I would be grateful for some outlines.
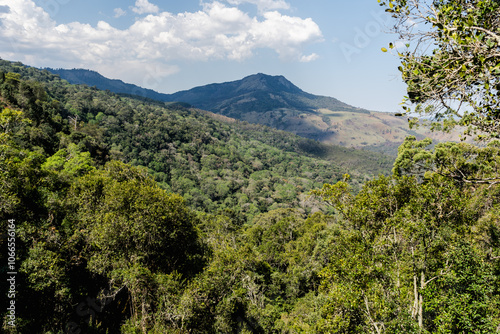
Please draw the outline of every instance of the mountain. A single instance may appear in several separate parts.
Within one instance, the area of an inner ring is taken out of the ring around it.
[[[251,203],[259,198],[258,208],[266,208],[272,205],[266,192],[273,189],[274,184],[286,185],[297,184],[304,193],[313,188],[339,179],[347,172],[357,180],[382,173],[388,173],[393,163],[393,158],[377,153],[324,144],[265,126],[243,122],[207,111],[185,107],[180,104],[167,103],[130,96],[123,96],[84,85],[72,85],[49,72],[0,59],[0,81],[3,73],[16,73],[23,80],[35,82],[43,86],[49,96],[55,100],[54,105],[61,109],[56,112],[52,109],[46,114],[70,127],[76,140],[84,140],[81,146],[104,161],[106,156],[146,167],[149,171],[164,187],[189,198],[189,202],[198,208],[213,207],[214,203],[235,202],[236,188],[244,190]],[[8,99],[44,103],[44,107],[51,109],[53,104],[47,102],[48,97],[18,97],[9,93],[10,98],[2,98],[2,92],[10,92],[6,85],[0,87],[0,107],[18,107]],[[62,135],[57,131],[42,135],[43,131],[37,132],[41,137],[32,136],[34,142],[52,153],[56,151],[59,144],[53,144]],[[248,178],[266,179],[267,189],[254,196],[255,189],[246,191]],[[314,175],[311,185],[303,185],[309,174]],[[230,191],[221,191],[222,185],[230,181]],[[77,73],[100,78],[89,71],[78,71]],[[31,113],[39,107],[34,106],[26,112]],[[79,123],[71,123],[77,114]],[[27,88],[23,92],[31,92]]]
[[[166,101],[165,94],[162,94],[150,89],[146,89],[133,84],[126,83],[121,80],[107,78],[95,71],[84,69],[59,69],[45,68],[53,74],[59,75],[63,79],[67,81],[71,84],[84,84],[92,87],[94,86],[102,90],[107,90],[116,93],[139,96],[161,101]]]
[[[424,129],[414,131],[409,128],[407,119],[403,117],[398,117],[390,113],[372,111],[351,106],[332,97],[314,95],[303,91],[288,80],[282,76],[272,76],[259,73],[236,81],[206,85],[168,95],[168,101],[183,101],[201,109],[207,110],[230,117],[254,123],[270,126],[277,129],[291,132],[305,138],[317,140],[324,143],[357,148],[364,148],[391,154],[397,154],[397,149],[407,136],[413,135],[420,139],[430,137],[437,141],[456,140],[457,136],[453,134],[433,133]]]
[[[247,303],[246,291],[237,286],[250,276],[259,291],[270,291],[274,294],[264,298],[272,308],[272,314],[280,315],[281,310],[292,307],[304,293],[318,286],[319,272],[329,261],[315,251],[336,238],[322,235],[336,220],[317,211],[326,206],[310,196],[309,191],[341,180],[346,172],[352,176],[350,185],[359,191],[363,181],[381,173],[389,174],[393,160],[377,153],[327,145],[268,127],[239,121],[206,111],[140,98],[125,96],[83,85],[72,85],[49,72],[0,59],[0,230],[17,232],[17,265],[22,271],[15,282],[24,288],[16,293],[16,328],[0,325],[2,333],[64,333],[71,327],[83,333],[132,333],[140,330],[126,324],[144,305],[151,318],[167,320],[153,324],[160,333],[216,333],[241,331],[239,324],[217,328],[212,326],[212,319],[219,319],[219,308],[229,324],[237,311],[248,315]],[[186,314],[192,314],[191,325],[183,332],[162,313],[166,305],[181,305],[180,300],[186,300]],[[88,322],[74,310],[90,298],[103,306]],[[302,260],[308,267],[293,267],[274,259],[296,259],[295,247],[310,250],[311,256]],[[259,233],[276,240],[286,239],[286,243],[271,247],[253,237],[254,242],[239,242]],[[202,275],[212,275],[228,286],[215,294],[209,291],[220,286],[205,280]],[[13,247],[3,231],[0,235],[0,248]],[[200,300],[205,300],[202,322],[208,324],[198,326]],[[7,260],[0,254],[0,271],[7,272]],[[255,252],[258,243],[269,249],[263,256]],[[299,277],[302,291],[297,290],[296,272],[309,274]],[[0,314],[1,319],[7,319],[9,310],[3,309]],[[274,323],[258,332],[273,332]],[[305,243],[296,238],[307,232],[315,233],[304,237]],[[148,295],[148,305],[144,304],[139,294]],[[306,224],[306,216],[314,212],[314,217]],[[3,282],[0,290],[7,291],[8,282]],[[268,323],[269,314],[263,314],[262,321]],[[233,271],[242,273],[231,278]]]
[[[293,110],[314,113],[316,109],[325,108],[344,111],[361,112],[368,112],[368,111],[351,106],[331,97],[317,96],[303,91],[282,76],[272,76],[259,73],[236,81],[206,85],[168,95],[168,101],[180,101],[189,103],[196,107],[239,119],[249,118],[248,114],[256,113],[263,114],[276,110]]]
[[[72,84],[84,84],[90,86],[95,86],[99,89],[122,94],[136,95],[164,102],[186,102],[200,109],[216,112],[227,116],[239,119],[242,113],[256,111],[265,112],[281,108],[287,108],[312,111],[318,108],[333,108],[337,110],[354,111],[367,111],[362,109],[355,108],[334,98],[314,95],[305,92],[290,82],[283,76],[271,76],[260,73],[248,76],[240,80],[223,83],[216,83],[170,94],[163,94],[115,79],[108,79],[97,72],[85,69],[59,69],[45,68]]]
[[[403,117],[397,117],[389,113],[371,111],[349,105],[332,97],[320,96],[305,92],[282,76],[272,76],[260,73],[248,76],[240,80],[222,83],[215,83],[169,94],[163,94],[116,80],[107,79],[96,72],[85,70],[58,70],[48,69],[71,83],[78,84],[85,84],[117,93],[137,95],[165,102],[184,102],[198,108],[251,123],[264,125],[296,134],[302,137],[317,140],[324,143],[356,148],[363,148],[395,155],[398,147],[408,135],[413,135],[420,139],[430,137],[437,141],[456,140],[457,136],[453,134],[433,133],[424,129],[414,131],[409,129],[407,119]]]

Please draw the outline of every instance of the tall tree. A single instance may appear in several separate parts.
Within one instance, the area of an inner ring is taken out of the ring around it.
[[[406,49],[397,51],[402,63],[399,69],[407,86],[408,95],[405,99],[406,103],[403,107],[407,113],[416,111],[430,119],[434,128],[448,130],[456,125],[465,126],[464,134],[484,139],[500,138],[500,1],[496,0],[377,0],[396,20],[393,30],[398,34],[401,41],[406,44]],[[395,44],[391,43],[389,48],[395,48]]]

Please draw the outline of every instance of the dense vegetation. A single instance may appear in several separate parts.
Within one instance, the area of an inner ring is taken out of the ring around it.
[[[388,113],[370,111],[349,106],[333,98],[306,93],[282,76],[271,76],[263,74],[252,75],[236,81],[217,84],[211,84],[168,95],[158,93],[116,80],[108,79],[93,71],[77,69],[69,70],[48,70],[75,84],[84,84],[124,95],[129,94],[177,104],[181,101],[184,107],[192,106],[254,124],[266,125],[273,128],[290,132],[305,138],[316,140],[323,143],[358,148],[381,153],[395,157],[399,146],[403,143],[405,137],[411,135],[421,139],[429,136],[439,142],[459,139],[459,131],[454,131],[450,134],[426,131],[422,129],[409,130],[407,118],[400,118]],[[336,162],[337,166],[341,160],[337,158]],[[253,138],[260,137],[254,133]],[[355,152],[350,152],[345,158]],[[257,131],[263,130],[262,126]]]
[[[500,320],[500,143],[494,140],[481,147],[463,143],[441,143],[429,149],[431,142],[408,137],[400,149],[391,173],[375,176],[388,166],[384,156],[326,146],[269,128],[241,123],[205,112],[148,100],[122,96],[83,86],[72,86],[49,73],[2,60],[0,78],[0,228],[6,232],[9,218],[16,221],[16,328],[9,326],[7,307],[10,298],[2,298],[2,331],[9,333],[435,333],[499,333]],[[6,250],[1,250],[1,270],[8,273]],[[0,281],[2,295],[9,290],[9,281]]]
[[[133,95],[153,99],[160,101],[168,101],[165,98],[165,94],[162,94],[150,89],[146,89],[132,84],[124,83],[123,81],[114,79],[108,79],[97,72],[85,69],[73,69],[69,70],[65,69],[57,69],[47,68],[47,70],[54,74],[58,75],[72,84],[83,84],[92,87],[94,86],[101,90],[108,90],[117,93]]]
[[[15,219],[17,231],[17,256],[19,267],[17,303],[17,330],[23,332],[43,331],[56,333],[76,324],[87,331],[117,331],[158,326],[159,332],[180,326],[178,316],[164,314],[164,307],[171,308],[184,297],[186,305],[176,313],[188,312],[192,317],[182,316],[188,327],[202,332],[217,328],[211,319],[218,311],[209,307],[202,309],[195,301],[201,291],[195,293],[193,284],[202,284],[204,280],[220,279],[229,294],[235,287],[223,276],[212,277],[209,268],[218,269],[219,256],[232,256],[221,249],[229,238],[236,253],[230,261],[251,261],[241,274],[248,273],[271,275],[275,270],[269,265],[274,259],[260,260],[237,240],[251,227],[270,224],[261,214],[267,214],[274,221],[292,215],[297,222],[293,235],[307,232],[304,225],[307,215],[322,205],[308,199],[307,191],[341,178],[342,172],[351,171],[360,183],[374,174],[388,170],[390,159],[377,154],[327,146],[280,131],[223,118],[214,114],[148,100],[130,98],[83,86],[70,85],[49,73],[2,60],[0,79],[1,106],[2,228],[6,231],[8,219]],[[300,282],[295,282],[297,276],[282,270],[284,277],[271,284],[276,298],[281,294],[282,284],[303,285],[310,290],[315,284],[317,273],[311,272]],[[103,310],[74,308],[89,298],[96,298],[107,290],[109,304]],[[279,297],[284,300],[276,303],[277,313],[283,303],[291,305],[302,292],[298,291]],[[235,324],[224,317],[225,326],[229,328]],[[157,293],[151,300],[142,300],[143,296]],[[2,257],[3,272],[8,271],[3,256]],[[228,317],[234,317],[233,310],[226,310]],[[240,322],[248,318],[242,310]],[[8,330],[7,321],[4,316],[4,330]],[[1,288],[9,289],[5,280]]]

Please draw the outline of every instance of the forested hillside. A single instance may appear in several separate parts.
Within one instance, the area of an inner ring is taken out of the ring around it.
[[[405,52],[398,51],[401,75],[408,88],[405,109],[414,124],[424,121],[440,131],[458,127],[464,136],[475,138],[480,143],[437,143],[409,135],[399,148],[395,162],[377,154],[325,145],[287,133],[176,104],[120,95],[90,87],[71,85],[48,72],[0,60],[0,280],[2,333],[356,333],[500,333],[500,3],[494,0],[432,1],[432,9],[423,1],[390,0],[378,2],[395,18],[394,31],[409,43]],[[384,52],[397,48],[392,42]]]
[[[359,176],[358,181],[380,173],[387,173],[390,168],[391,159],[382,155],[325,145],[266,127],[237,122],[226,119],[218,120],[216,115],[185,108],[176,104],[167,106],[163,103],[148,100],[128,98],[83,86],[68,85],[47,72],[20,66],[16,67],[4,61],[4,72],[13,71],[27,78],[33,78],[47,84],[50,96],[59,103],[61,122],[66,123],[74,141],[86,141],[85,149],[102,162],[114,159],[146,167],[163,188],[182,194],[194,208],[212,209],[239,206],[246,212],[265,212],[269,208],[297,206],[298,194],[336,179],[346,172]]]
[[[166,102],[165,94],[162,94],[150,89],[146,89],[132,84],[128,84],[120,80],[113,79],[109,79],[94,71],[82,69],[57,69],[47,68],[47,70],[54,74],[58,75],[62,78],[73,84],[85,84],[91,87],[95,86],[101,90],[108,90],[112,92],[123,94],[134,95]]]
[[[273,128],[293,133],[305,138],[313,139],[323,143],[364,149],[396,156],[398,147],[408,135],[413,135],[420,139],[430,137],[440,142],[450,140],[459,141],[459,136],[457,130],[450,133],[432,132],[427,128],[409,129],[407,117],[397,117],[392,113],[371,111],[351,106],[331,97],[314,95],[303,91],[283,76],[272,76],[260,73],[235,81],[210,84],[171,94],[163,94],[119,81],[108,79],[95,72],[81,69],[65,70],[47,69],[72,83],[88,85],[118,93],[135,95],[174,103],[180,101],[184,104],[254,124],[266,125]]]
[[[301,221],[324,205],[309,198],[308,191],[339,179],[345,171],[356,175],[358,185],[379,173],[388,173],[392,160],[379,154],[328,146],[287,133],[222,117],[211,113],[186,108],[180,105],[126,97],[84,86],[71,85],[46,71],[41,71],[16,63],[1,61],[0,74],[2,144],[2,228],[7,229],[8,218],[16,221],[18,258],[20,277],[17,313],[19,328],[27,332],[39,327],[46,331],[57,331],[74,322],[99,332],[98,325],[103,319],[88,326],[88,319],[80,319],[72,305],[88,297],[97,297],[103,288],[116,292],[110,307],[103,311],[103,318],[109,319],[100,325],[116,333],[128,318],[130,329],[137,325],[131,320],[137,311],[125,275],[142,275],[143,269],[177,283],[176,295],[188,288],[192,278],[208,268],[219,244],[212,244],[218,232],[225,238],[231,233],[234,242],[262,214],[293,216]],[[38,307],[47,311],[35,320],[30,316]],[[165,326],[169,325],[160,321],[157,326]],[[113,251],[107,255],[104,247]],[[212,326],[209,320],[202,326]],[[214,315],[207,309],[207,317]]]
[[[407,81],[410,103],[440,130],[460,126],[466,136],[476,136],[482,146],[464,142],[432,144],[430,139],[405,138],[393,163],[382,155],[323,145],[297,136],[179,105],[117,95],[85,86],[74,86],[49,73],[6,61],[0,61],[0,206],[2,293],[2,333],[454,333],[500,333],[500,158],[498,92],[500,73],[498,15],[500,7],[497,1],[435,1],[437,16],[418,16],[420,11],[403,0],[380,2],[401,22],[425,20],[439,32],[432,36],[440,47],[431,54],[401,53],[403,78]],[[446,104],[449,99],[475,102],[463,111]],[[466,66],[453,61],[459,55],[472,59]],[[420,38],[427,40],[430,28]],[[430,85],[439,79],[442,86]]]

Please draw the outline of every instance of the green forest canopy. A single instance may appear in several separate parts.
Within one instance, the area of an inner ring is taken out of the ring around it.
[[[500,142],[492,141],[482,148],[466,143],[441,143],[431,149],[429,140],[418,141],[410,136],[400,148],[391,174],[375,176],[390,167],[384,156],[329,147],[253,124],[221,122],[209,114],[148,100],[125,97],[82,86],[72,86],[43,71],[2,60],[0,82],[2,111],[0,115],[0,227],[6,232],[8,219],[15,219],[17,260],[16,329],[7,324],[7,298],[2,299],[3,332],[24,333],[308,333],[496,333],[500,324],[500,189],[499,184]],[[436,8],[443,9],[454,1],[435,1]],[[8,291],[7,281],[1,280],[1,293]],[[5,250],[1,259],[2,272],[6,272]],[[394,1],[390,1],[390,10],[399,10]],[[349,162],[336,163],[341,157]]]

